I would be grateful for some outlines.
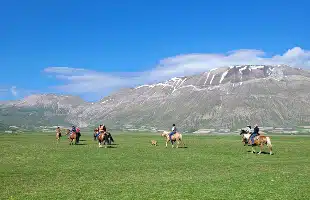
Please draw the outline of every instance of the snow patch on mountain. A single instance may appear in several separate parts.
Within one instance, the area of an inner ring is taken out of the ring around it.
[[[219,82],[220,85],[222,82],[226,76],[228,72],[228,70],[223,73]]]

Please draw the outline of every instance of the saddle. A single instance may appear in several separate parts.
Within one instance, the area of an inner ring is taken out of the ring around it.
[[[255,142],[259,140],[259,135],[256,135],[254,138],[254,144],[258,144]],[[252,143],[251,139],[249,139],[248,144],[252,145],[254,145],[250,143]]]
[[[176,135],[179,135],[179,133],[178,132],[174,133],[171,137],[172,142],[173,141],[176,141]],[[169,139],[169,136],[168,137]]]

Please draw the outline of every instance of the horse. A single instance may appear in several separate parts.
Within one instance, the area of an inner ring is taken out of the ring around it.
[[[260,146],[260,152],[259,150],[258,154],[261,154],[264,145],[267,145],[268,149],[269,147],[270,155],[274,154],[272,152],[272,147],[271,140],[269,136],[265,136],[261,134],[263,134],[263,132],[259,132],[259,135],[255,136],[254,140],[254,144],[252,144],[252,152],[255,153],[254,146]],[[249,144],[251,134],[248,132],[242,129],[241,128],[240,135],[242,135],[242,142],[244,143],[244,147],[247,144]]]
[[[99,135],[98,136],[99,147],[103,147],[102,146],[102,142],[104,142],[103,144],[106,145],[106,144],[111,145],[111,142],[114,142],[113,138],[109,132],[105,131],[101,131]],[[97,134],[99,129],[97,128],[95,128],[94,131],[94,140],[96,140],[96,134]],[[104,147],[107,148],[107,146]]]
[[[106,131],[106,133],[108,137],[108,143],[110,146],[112,141],[114,144],[114,140],[110,132]]]
[[[81,135],[80,130],[78,127],[76,130],[77,137],[76,135],[77,139],[76,137],[76,143],[79,144],[80,139]]]
[[[109,140],[108,135],[106,132],[100,132],[100,134],[98,136],[99,147],[102,147],[102,142],[103,144],[104,145],[108,144],[109,145],[111,144]],[[107,146],[104,147],[107,148]]]
[[[242,142],[244,145],[244,147],[247,143],[248,145],[249,138],[251,134],[245,130],[243,129],[241,129],[240,135],[242,135],[243,133]]]
[[[108,140],[108,144],[110,145],[112,141],[114,144],[114,140],[110,132],[106,131],[105,134],[107,134]],[[96,134],[97,134],[99,130],[100,129],[96,128],[94,130],[93,138],[94,136],[94,141],[96,141]]]
[[[184,144],[185,145],[182,139],[182,134],[178,132],[177,131],[174,135],[173,134],[171,138],[172,140],[172,149],[174,146],[174,142],[177,142],[177,147],[175,148],[178,148],[181,141],[184,148]],[[164,132],[160,135],[163,136],[166,140],[166,148],[169,141],[170,141],[169,134],[171,132],[166,131],[162,131]]]
[[[69,135],[68,139],[70,143],[70,145],[72,145],[74,140],[74,144],[77,144],[76,138],[77,140],[77,136],[76,132],[73,132],[70,136],[70,131],[71,130],[67,129],[67,134],[65,135]]]

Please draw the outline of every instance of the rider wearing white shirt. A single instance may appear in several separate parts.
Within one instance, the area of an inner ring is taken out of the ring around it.
[[[171,143],[173,143],[172,140],[172,138],[171,138],[173,134],[175,134],[177,131],[176,125],[174,123],[172,126],[172,131],[169,135],[169,140],[170,138]]]

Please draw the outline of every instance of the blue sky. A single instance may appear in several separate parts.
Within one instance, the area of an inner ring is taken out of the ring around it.
[[[273,63],[288,64],[300,67],[310,67],[310,12],[306,10],[310,5],[306,0],[302,1],[297,0],[289,2],[277,0],[270,1],[264,0],[252,2],[246,0],[224,1],[165,1],[161,0],[153,1],[115,1],[47,0],[43,1],[35,0],[21,1],[0,1],[0,65],[2,73],[0,84],[0,100],[18,99],[33,93],[53,93],[78,95],[87,100],[94,101],[120,88],[161,81],[177,76],[199,73],[221,65]]]

